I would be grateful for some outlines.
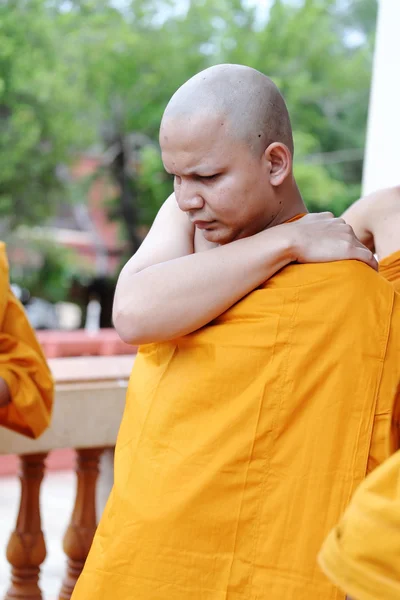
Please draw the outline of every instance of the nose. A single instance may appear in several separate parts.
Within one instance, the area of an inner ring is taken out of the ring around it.
[[[179,185],[175,185],[175,195],[179,207],[182,211],[187,212],[195,210],[199,210],[203,208],[204,204],[204,200],[195,183],[185,181],[181,179]]]

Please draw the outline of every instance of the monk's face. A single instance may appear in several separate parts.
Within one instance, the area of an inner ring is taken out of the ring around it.
[[[164,118],[160,130],[160,141],[163,162],[167,171],[174,175],[174,187],[176,199],[181,210],[185,212],[192,223],[199,229],[208,241],[223,244],[252,235],[271,225],[279,210],[279,204],[275,197],[274,189],[270,182],[270,164],[264,155],[258,156],[246,142],[240,140],[232,131],[232,125],[221,117],[199,114],[192,116],[185,116],[177,118]]]

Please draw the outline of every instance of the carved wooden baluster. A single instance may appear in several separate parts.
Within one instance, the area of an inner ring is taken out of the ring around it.
[[[46,453],[20,456],[20,470],[21,492],[19,512],[15,529],[11,535],[7,549],[7,558],[12,567],[11,585],[4,600],[20,599],[27,600],[43,600],[39,584],[40,567],[46,556],[46,550],[44,538],[41,527],[40,504],[39,500],[41,483],[43,478]]]
[[[63,547],[68,558],[66,574],[58,600],[69,600],[79,576],[82,570],[92,542],[96,527],[96,486],[99,470],[99,462],[103,449],[95,448],[77,450],[77,489],[75,503],[70,523],[64,536]]]

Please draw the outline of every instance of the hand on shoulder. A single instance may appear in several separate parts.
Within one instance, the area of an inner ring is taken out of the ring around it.
[[[297,221],[282,226],[290,228],[293,241],[293,248],[294,260],[301,263],[329,262],[341,260],[359,260],[377,270],[378,266],[373,254],[356,236],[351,226],[342,218],[336,218],[329,212],[309,214]]]

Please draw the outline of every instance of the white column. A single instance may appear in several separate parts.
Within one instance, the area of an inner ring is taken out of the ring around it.
[[[363,195],[367,194],[378,189],[400,184],[400,0],[379,0],[378,18],[370,98],[363,180]]]

